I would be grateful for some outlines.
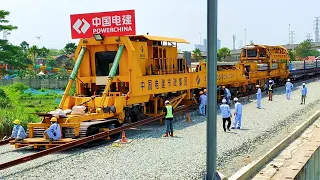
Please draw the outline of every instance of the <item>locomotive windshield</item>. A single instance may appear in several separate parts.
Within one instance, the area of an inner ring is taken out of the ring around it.
[[[96,74],[96,76],[108,76],[113,63],[115,57],[117,53],[117,51],[106,51],[102,52],[96,52],[95,55]],[[119,69],[118,67],[116,74],[117,76],[119,73]]]
[[[246,57],[250,58],[255,57],[257,57],[257,50],[255,49],[243,49],[243,56]]]

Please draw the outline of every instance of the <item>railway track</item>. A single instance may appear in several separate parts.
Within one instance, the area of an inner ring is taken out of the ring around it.
[[[107,132],[103,132],[90,136],[78,139],[65,144],[44,150],[41,151],[24,157],[20,158],[1,164],[0,165],[0,170],[1,170],[20,164],[39,158],[53,153],[69,149],[80,145],[94,141],[99,139],[103,139],[111,135],[122,132],[123,131],[128,129],[133,128],[150,123],[154,121],[162,119],[164,116],[163,115],[149,118],[133,123],[122,126],[118,128],[113,129]],[[188,112],[194,108],[196,104],[193,104],[193,105],[181,107],[179,108],[175,111],[175,115]],[[6,144],[11,140],[7,139],[0,142],[1,146],[2,145]]]

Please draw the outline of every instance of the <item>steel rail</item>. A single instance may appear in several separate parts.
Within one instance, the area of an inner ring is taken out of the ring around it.
[[[9,138],[7,139],[1,140],[0,142],[0,146],[8,144],[10,141],[11,140],[13,140],[13,138]]]
[[[119,133],[130,128],[132,128],[146,124],[147,124],[154,121],[162,119],[165,115],[161,115],[153,117],[143,120],[122,126],[118,128],[116,128],[107,132],[103,132],[90,136],[79,139],[57,146],[44,150],[34,154],[30,155],[11,161],[1,164],[0,165],[0,170],[1,170],[20,164],[39,158],[48,155],[52,153],[61,151],[69,149],[95,140],[102,139],[113,134]],[[196,105],[196,104],[191,105],[176,109],[174,114],[179,114],[189,110],[190,109]]]

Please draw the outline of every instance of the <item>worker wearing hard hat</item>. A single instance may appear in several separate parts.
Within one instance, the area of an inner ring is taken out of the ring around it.
[[[290,79],[288,79],[286,85],[285,84],[286,90],[286,97],[289,101],[290,100],[291,92],[293,88],[293,85],[290,81]]]
[[[260,109],[261,109],[261,104],[262,94],[261,89],[259,85],[256,85],[257,93],[256,92],[257,96],[257,108]]]
[[[305,101],[307,93],[307,88],[304,82],[302,85],[301,92],[301,96],[302,94],[301,99],[301,104],[305,104]]]
[[[230,105],[231,94],[229,89],[224,86],[222,86],[222,88],[224,91],[224,99],[226,99],[228,105],[229,103]]]
[[[48,137],[50,141],[59,140],[61,139],[61,132],[59,124],[57,123],[57,119],[56,117],[52,117],[50,121],[51,122],[51,126],[46,130],[45,130],[44,134],[44,138],[48,139]]]
[[[235,97],[234,99],[235,105],[235,113],[234,111],[235,118],[234,123],[232,129],[236,129],[235,128],[239,129],[241,128],[242,116],[242,105],[239,101],[238,98]]]
[[[166,132],[164,136],[164,137],[168,137],[169,132],[171,137],[173,136],[173,127],[172,123],[174,115],[173,117],[173,108],[170,104],[169,100],[166,100],[165,103],[165,107],[163,111],[165,114],[165,120],[166,128]]]
[[[20,120],[17,119],[13,121],[14,126],[12,132],[11,138],[13,138],[17,141],[25,139],[27,135],[24,129],[20,124]]]
[[[202,92],[204,91],[200,91],[200,101],[199,110],[200,114],[204,116],[205,114],[205,108],[207,101],[207,96]]]
[[[224,100],[223,98],[222,103],[220,106],[221,114],[223,122],[223,128],[225,133],[226,131],[225,123],[228,122],[227,127],[228,131],[230,131],[231,122],[231,118],[232,116],[230,108],[228,104],[226,104],[227,102],[225,98]]]
[[[268,91],[269,102],[270,101],[272,101],[273,91],[274,84],[275,84],[273,80],[270,78],[268,82],[268,87],[267,85]]]
[[[203,90],[205,97],[206,95],[206,101],[204,111],[205,109],[205,115],[207,111],[206,112],[207,108],[207,97],[208,97],[207,93],[207,89],[205,89]]]

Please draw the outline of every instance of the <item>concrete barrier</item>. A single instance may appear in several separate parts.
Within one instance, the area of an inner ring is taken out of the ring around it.
[[[227,179],[232,180],[245,180],[249,179],[253,177],[266,165],[273,159],[284,149],[293,141],[299,137],[304,131],[320,117],[320,110],[317,110],[312,116],[308,118],[308,120],[301,125],[286,138],[281,142],[278,144],[265,155],[257,160],[249,164],[241,169],[229,178]]]

